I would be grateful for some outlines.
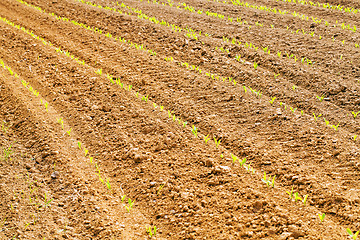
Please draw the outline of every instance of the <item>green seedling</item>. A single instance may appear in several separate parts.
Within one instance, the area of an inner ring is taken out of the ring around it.
[[[272,186],[274,189],[275,177],[275,175],[271,181],[271,177],[270,175],[267,179],[266,172],[264,172],[263,180],[262,178],[261,180],[268,186]]]
[[[323,118],[325,122],[326,125],[329,125],[329,121],[328,121],[324,118]]]
[[[67,132],[69,136],[71,136],[71,132],[72,128],[69,128],[71,129],[65,132]]]
[[[296,91],[294,90],[298,87],[294,85],[292,87],[293,91]]]
[[[218,148],[220,144],[221,140],[222,139],[216,140],[215,136],[214,138],[215,144],[216,144],[216,148]]]
[[[238,159],[238,157],[234,156],[236,155],[231,154],[232,160],[233,158],[233,163],[235,163]]]
[[[0,223],[0,229],[5,225],[6,219],[6,218],[1,222]]]
[[[243,88],[246,94],[247,90],[247,89],[244,85]]]
[[[294,199],[296,203],[297,201],[298,200],[302,201],[302,198],[300,197],[298,192],[297,191],[294,195]]]
[[[10,155],[13,153],[12,148],[11,150],[13,144],[11,144],[8,148],[4,148],[3,153],[3,157],[4,161],[7,161],[9,158],[11,161]]]
[[[288,193],[288,194],[291,200],[293,197],[293,186],[290,192],[288,191],[285,192]]]
[[[353,139],[355,142],[358,135],[354,135],[353,138]]]
[[[89,157],[91,165],[93,162],[93,157]]]
[[[303,201],[304,207],[306,204],[306,200],[307,202],[308,195],[305,195]]]
[[[146,103],[148,100],[148,94],[147,96],[143,96],[141,100],[145,101]]]
[[[102,69],[99,69],[95,71],[96,74],[101,75],[102,75]]]
[[[126,195],[122,195],[124,196],[121,196],[121,202],[124,202]]]
[[[183,127],[186,127],[187,123],[187,121],[185,122],[183,122]]]
[[[209,135],[209,133],[208,135],[204,137],[204,140],[206,144],[210,139]]]
[[[272,104],[273,104],[276,98],[277,97],[273,97],[269,102]]]
[[[304,115],[304,111],[302,109],[301,111],[301,115]]]
[[[157,229],[155,225],[152,232],[152,230],[150,226],[147,228],[146,229],[146,230],[150,237],[151,237],[156,235],[156,231]]]
[[[155,103],[153,103],[153,107],[156,108],[157,108],[157,104]]]
[[[281,73],[277,74],[274,73],[274,78],[276,79],[280,74]]]
[[[112,191],[111,186],[108,178],[105,183],[106,183],[106,185],[110,192]]]
[[[198,133],[198,132],[197,128],[193,125],[192,126],[192,132],[195,136],[196,138]]]
[[[321,222],[323,222],[325,217],[325,213],[321,214],[318,214],[319,218],[320,218]]]
[[[297,108],[294,108],[290,107],[290,109],[294,114]]]
[[[160,106],[160,111],[163,111],[164,106]]]
[[[86,157],[88,153],[88,149],[85,149],[84,147],[84,156]]]
[[[314,112],[313,114],[315,121],[316,122],[318,118],[322,116],[322,114],[319,114],[317,117]]]
[[[129,197],[128,202],[129,206],[125,206],[125,208],[126,208],[129,213],[130,211],[131,210],[133,205],[135,201],[136,200],[132,201]]]
[[[357,116],[360,112],[360,111],[355,113],[353,110],[352,112],[351,112],[354,118],[355,120]]]
[[[78,146],[81,151],[81,142],[78,141]]]
[[[338,125],[333,125],[330,127],[335,129],[335,131],[337,131],[340,123],[336,124]]]
[[[222,158],[224,158],[224,155],[222,154],[219,156]]]
[[[247,159],[245,157],[241,162],[239,158],[239,160],[240,166],[244,166],[245,163]]]
[[[316,97],[321,103],[325,97],[323,94],[321,97],[317,96]]]
[[[253,65],[255,70],[257,69],[258,65],[255,61]]]
[[[353,233],[348,227],[346,230],[350,237],[351,238],[354,240],[356,240],[360,232],[360,231],[358,231],[355,233]]]

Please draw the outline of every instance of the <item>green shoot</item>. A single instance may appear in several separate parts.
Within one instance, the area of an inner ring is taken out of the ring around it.
[[[274,73],[274,78],[276,79],[280,74],[281,73],[277,74]]]
[[[192,133],[197,137],[198,132],[197,128],[193,125],[192,126]]]
[[[348,227],[346,230],[347,232],[353,240],[356,240],[360,232],[360,231],[358,231],[355,233],[353,233]]]
[[[121,202],[124,202],[126,195],[122,195],[124,196],[121,196]]]
[[[222,158],[225,156],[222,154],[219,156]]]
[[[88,152],[88,151],[89,150],[84,148],[84,153],[85,151],[84,156],[86,157]]]
[[[233,163],[237,162],[235,161],[238,160],[238,157],[234,156],[236,155],[231,154],[232,160],[233,158]]]
[[[255,61],[253,65],[255,70],[257,69],[258,65]]]
[[[323,94],[321,97],[317,96],[315,97],[321,102],[322,102],[325,96]]]
[[[160,191],[164,188],[165,184],[162,185],[161,184],[157,192],[157,195],[159,195]]]
[[[186,127],[187,123],[187,121],[185,122],[183,122],[183,127]]]
[[[215,136],[214,138],[215,144],[216,144],[216,148],[218,148],[220,144],[221,140],[222,139],[216,140]]]
[[[303,201],[304,207],[306,204],[306,200],[307,202],[308,195],[305,195]]]
[[[285,192],[288,193],[288,194],[291,200],[293,197],[293,186],[290,192],[288,191]]]
[[[150,226],[147,228],[146,226],[146,231],[149,235],[151,237],[156,235],[156,231],[157,229],[155,225],[152,232],[152,230]]]
[[[247,89],[244,85],[243,88],[246,94],[247,90]]]
[[[78,146],[81,151],[81,142],[78,141]]]
[[[316,122],[318,118],[322,116],[322,114],[319,114],[317,117],[314,112],[313,114],[315,121]]]
[[[353,138],[353,139],[355,142],[358,135],[354,135]]]
[[[330,127],[335,129],[335,131],[337,131],[340,123],[339,122],[336,126],[334,125],[333,125]]]
[[[13,144],[11,144],[8,148],[4,148],[3,153],[3,157],[4,161],[8,161],[6,160],[9,159],[11,160],[10,156],[13,152],[11,149]]]
[[[72,128],[69,128],[71,129],[65,132],[67,132],[69,136],[71,136],[71,132]]]
[[[105,183],[106,183],[106,185],[110,192],[112,191],[111,188],[111,186],[109,182],[109,179],[107,179]]]
[[[360,112],[360,111],[356,113],[354,111],[350,112],[352,113],[355,120],[357,116]]]
[[[131,200],[129,197],[128,202],[129,206],[125,206],[125,207],[129,213],[130,211],[131,210],[133,205],[135,201],[136,200],[132,201]]]
[[[324,118],[323,118],[325,122],[326,125],[329,125],[329,121],[328,121]]]
[[[244,158],[240,163],[240,159],[239,162],[242,167],[245,163],[246,161],[246,158]]]
[[[320,218],[321,222],[323,222],[325,217],[325,213],[321,214],[318,214],[319,218]]]
[[[269,101],[272,105],[273,103],[276,98],[277,97],[274,97]]]
[[[292,87],[293,91],[296,91],[294,90],[298,87],[294,85]]]
[[[209,140],[210,139],[209,134],[208,135],[204,137],[204,140],[206,144]]]
[[[297,108],[294,108],[290,107],[290,109],[294,114]]]

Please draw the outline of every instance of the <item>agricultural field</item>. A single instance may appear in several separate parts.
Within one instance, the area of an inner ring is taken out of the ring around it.
[[[360,2],[355,0],[232,0],[26,0],[1,0],[0,8],[0,239],[206,239],[210,240],[259,239],[289,240],[294,239],[360,239],[360,91]]]

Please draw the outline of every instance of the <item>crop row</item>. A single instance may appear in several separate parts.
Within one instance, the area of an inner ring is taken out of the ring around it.
[[[221,76],[214,73],[202,71],[198,66],[192,65],[188,63],[179,61],[175,61],[174,58],[170,57],[164,57],[165,60],[170,60],[178,63],[179,66],[185,67],[189,70],[191,70],[208,77],[214,80],[214,79],[219,80],[232,82],[235,87],[237,83],[232,77],[228,76]],[[280,106],[282,106],[285,110],[287,109],[291,110],[294,114],[296,110],[301,111],[301,115],[304,115],[304,111],[297,108],[293,107],[287,105],[282,102],[279,102]],[[241,86],[242,89],[246,92],[248,89],[254,94],[258,97],[261,97],[262,95],[261,91],[258,91],[249,87],[245,86]],[[339,123],[335,124],[329,124],[329,123],[325,118],[324,120],[326,125],[329,126],[337,131],[339,127]],[[322,114],[317,114],[313,113],[312,112],[311,117],[313,114],[315,122],[317,121],[317,116],[322,116]],[[69,19],[65,19],[60,17],[57,17],[58,20],[68,21],[73,23],[75,21],[69,21]],[[108,37],[112,38],[112,36],[106,33],[106,34],[99,32],[101,31],[96,31],[100,34],[102,34]],[[349,138],[356,140],[356,135],[352,134]],[[270,103],[273,104],[275,99],[271,97]],[[87,27],[86,29],[90,30],[91,29],[96,29]],[[99,71],[103,71],[100,69],[96,70]],[[125,40],[125,42],[129,42],[127,41]]]
[[[315,2],[304,0],[275,0],[276,2],[280,1],[288,3],[295,3],[303,5],[309,5],[315,7],[321,7],[325,9],[327,9],[341,11],[349,13],[353,13],[356,14],[360,12],[360,10],[350,6],[351,7],[346,7],[340,4],[336,5],[332,5],[328,3],[321,3],[317,1]]]
[[[269,177],[267,177],[265,173],[264,176],[262,179],[262,181],[266,183],[268,186],[272,185],[273,181],[271,181],[270,182]],[[198,136],[198,130],[197,128],[193,126],[191,129],[192,133],[196,136]],[[172,115],[170,111],[169,116],[169,117],[176,121],[183,123],[185,123],[176,118],[176,116]],[[148,96],[142,96],[141,98],[144,102],[148,102]],[[107,75],[111,82],[114,83],[114,79],[111,77],[109,78],[110,75]],[[214,139],[215,145],[216,146],[218,147],[219,145],[216,139]],[[102,71],[95,71],[100,75],[104,74],[102,72]],[[204,136],[204,141],[208,140],[208,136]],[[127,87],[124,87],[125,89],[129,89],[130,92],[131,88]],[[154,108],[156,108],[157,105],[153,103]],[[237,159],[233,157],[233,158],[234,163]],[[139,93],[138,93],[134,95],[139,96],[140,98]],[[244,160],[241,161],[241,163],[239,159],[240,164],[243,163]],[[299,199],[297,198],[293,199],[295,200],[295,201]],[[117,84],[121,86],[121,83]],[[184,66],[186,65],[185,63]],[[189,67],[188,65],[187,67]],[[245,166],[247,166],[246,164]],[[272,179],[274,179],[273,177]],[[306,203],[306,200],[305,201]]]
[[[231,77],[227,77],[219,76],[213,73],[203,71],[199,66],[192,65],[188,63],[184,62],[178,62],[176,61],[179,65],[187,68],[191,70],[195,71],[201,74],[202,73],[207,76],[213,79],[217,79],[217,80],[221,79],[224,81],[228,80],[236,86],[237,82]],[[335,125],[330,124],[324,117],[325,124],[338,131],[339,123]],[[280,105],[284,107],[285,111],[288,107],[294,114],[297,109],[287,105],[280,102]],[[165,26],[171,26],[163,20],[161,23],[158,19],[156,22],[156,18],[152,17],[153,22]],[[252,92],[258,96],[261,96],[261,91],[254,90],[250,87],[243,86],[244,89],[251,89]],[[136,13],[140,13],[144,15],[141,11],[130,7],[124,4],[119,4],[118,4],[125,8],[132,9]],[[257,50],[257,48],[251,44],[245,43],[245,47],[254,48]],[[229,50],[225,49],[221,47],[215,47],[221,51],[227,51],[229,54]],[[92,3],[93,6],[100,8],[107,8],[100,5],[96,5]],[[264,52],[269,53],[269,49],[267,47],[262,49]],[[165,60],[175,61],[172,57],[166,57]],[[315,121],[317,120],[316,116],[322,116],[322,114],[316,115],[312,113]],[[286,53],[288,58],[294,57],[296,62],[296,56],[290,55]],[[255,71],[257,67],[257,62],[253,63]],[[230,42],[228,38],[223,37],[225,42]],[[236,45],[236,40],[232,39],[231,43]],[[352,135],[352,139],[356,140],[357,135]],[[321,101],[325,97],[316,96]],[[271,98],[270,102],[271,104],[274,102],[274,98]],[[241,61],[238,55],[235,60]],[[307,59],[305,60],[308,64],[312,62]],[[276,53],[280,58],[281,52]],[[303,110],[301,110],[301,115],[303,115]],[[274,72],[275,79],[277,76]],[[303,62],[305,59],[300,60]],[[85,1],[77,0],[79,1],[83,2]],[[194,31],[191,28],[190,31]],[[185,29],[188,31],[190,29]],[[354,112],[351,113],[354,114]],[[356,116],[353,117],[356,118]],[[177,28],[180,29],[182,28]]]

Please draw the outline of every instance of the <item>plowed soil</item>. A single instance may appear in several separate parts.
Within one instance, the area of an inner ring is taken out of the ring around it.
[[[124,0],[94,0],[90,2],[74,0],[0,0],[0,57],[3,66],[0,70],[0,198],[0,239],[260,239],[350,239],[347,228],[353,232],[360,230],[360,140],[356,138],[360,131],[360,82],[360,32],[352,26],[360,24],[360,13],[343,11],[346,7],[360,8],[358,1],[327,0],[332,5],[344,5],[343,10],[326,8],[303,3],[271,0],[248,1],[248,5],[225,1],[188,0],[184,2]]]

